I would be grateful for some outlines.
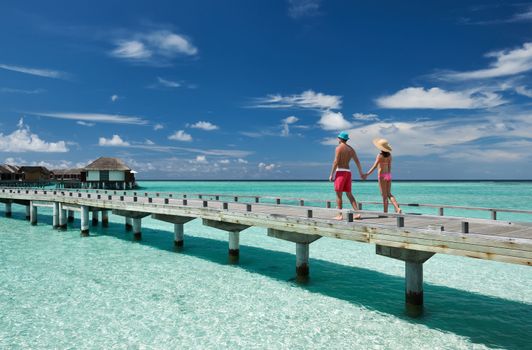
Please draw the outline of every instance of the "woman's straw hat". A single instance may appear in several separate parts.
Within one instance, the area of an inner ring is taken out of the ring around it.
[[[392,152],[392,148],[390,144],[389,145],[388,140],[381,138],[377,138],[373,140],[373,143],[379,150],[391,153]]]

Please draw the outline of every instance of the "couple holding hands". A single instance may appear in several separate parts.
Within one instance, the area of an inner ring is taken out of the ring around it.
[[[329,180],[334,182],[334,187],[337,197],[337,208],[342,210],[342,195],[345,192],[354,210],[359,210],[356,201],[351,191],[351,183],[352,179],[349,164],[352,159],[358,168],[361,180],[365,180],[376,169],[378,169],[378,181],[383,201],[384,213],[388,212],[388,203],[391,202],[397,213],[402,212],[395,198],[391,193],[391,171],[392,155],[391,157],[392,148],[386,139],[374,139],[373,143],[381,152],[377,155],[374,165],[364,174],[359,160],[354,149],[346,143],[349,139],[347,132],[342,132],[337,136],[339,145],[336,148],[335,156]],[[344,218],[341,211],[335,219],[341,220]],[[361,215],[357,214],[353,218],[361,220]]]

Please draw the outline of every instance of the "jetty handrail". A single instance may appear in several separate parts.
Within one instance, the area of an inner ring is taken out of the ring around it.
[[[159,196],[163,197],[167,196],[175,198],[176,195],[184,196],[186,198],[191,198],[188,196],[196,196],[199,200],[203,197],[225,198],[252,199],[256,201],[261,199],[276,200],[278,205],[282,201],[299,201],[301,206],[311,206],[306,203],[325,203],[330,207],[334,200],[311,198],[306,198],[286,197],[263,195],[252,195],[228,193],[190,193],[184,192],[180,193],[176,192],[140,191],[130,190],[126,191],[122,190],[86,189],[50,189],[50,191],[63,191],[86,192],[103,193],[114,192],[118,193],[121,192],[128,195],[132,193],[138,193],[138,196],[143,196],[140,194],[151,193],[155,193]],[[532,215],[532,210],[528,210],[505,208],[494,208],[467,206],[452,205],[448,204],[416,203],[400,203],[400,206],[409,207],[439,208],[439,216],[444,216],[444,209],[451,209],[475,211],[482,211],[491,212],[491,219],[496,220],[496,213],[507,213],[528,214]],[[361,208],[365,205],[379,205],[383,203],[376,201],[359,201],[359,206],[361,203]],[[28,190],[28,187],[7,187],[8,190]]]

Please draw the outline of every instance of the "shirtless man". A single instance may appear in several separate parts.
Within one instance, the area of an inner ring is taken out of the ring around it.
[[[337,197],[337,208],[342,210],[342,198],[343,192],[345,192],[354,210],[358,210],[356,201],[351,191],[351,172],[349,166],[351,159],[354,161],[358,169],[361,180],[366,180],[366,176],[362,171],[361,165],[354,149],[347,144],[349,137],[346,132],[341,132],[338,136],[339,145],[336,147],[335,158],[333,163],[329,181],[334,181],[334,186]],[[334,219],[341,220],[344,218],[341,211]],[[357,214],[354,218],[357,219],[361,219],[361,215]]]

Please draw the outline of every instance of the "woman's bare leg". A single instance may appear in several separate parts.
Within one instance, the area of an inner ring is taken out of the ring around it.
[[[401,209],[398,204],[395,197],[391,194],[391,181],[388,181],[388,188],[387,190],[390,201],[394,207],[397,214],[401,212]]]
[[[383,212],[386,213],[388,212],[388,201],[387,182],[389,181],[379,179],[379,185],[383,201]]]

